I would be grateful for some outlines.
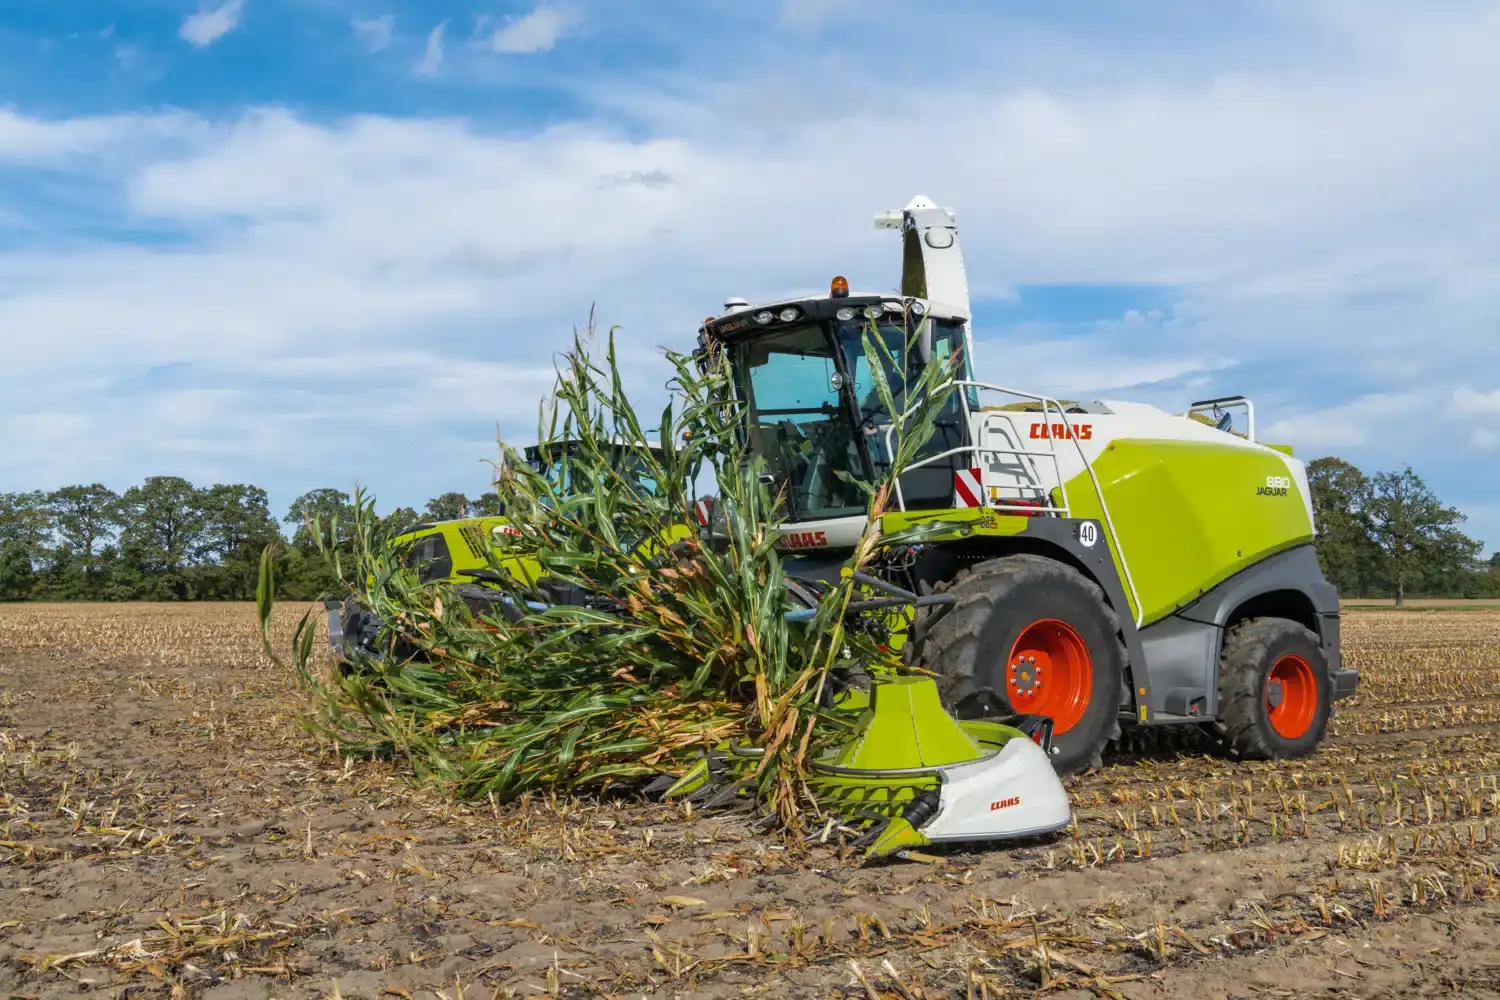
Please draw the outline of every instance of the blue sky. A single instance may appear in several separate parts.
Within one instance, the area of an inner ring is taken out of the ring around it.
[[[834,272],[872,289],[895,284],[899,255],[870,217],[922,193],[958,209],[975,299],[981,373],[1006,384],[1180,406],[1192,399],[1238,392],[1254,395],[1264,436],[1293,443],[1304,458],[1335,452],[1373,470],[1412,464],[1493,548],[1500,537],[1500,211],[1492,179],[1500,174],[1500,3],[1237,0],[799,0],[556,0],[131,0],[9,0],[0,12],[0,340],[9,364],[0,403],[0,491],[99,480],[117,488],[159,473],[265,485],[278,511],[310,487],[368,485],[385,508],[486,485],[496,431],[524,441],[556,352],[591,308],[619,333],[633,382],[648,399],[662,384],[659,345],[688,346],[698,321],[731,294],[755,298],[823,286]]]

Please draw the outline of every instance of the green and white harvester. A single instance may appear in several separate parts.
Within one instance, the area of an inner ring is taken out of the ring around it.
[[[934,359],[951,363],[954,389],[921,456],[896,481],[886,532],[939,520],[947,526],[922,544],[887,548],[865,572],[910,594],[947,596],[922,608],[891,637],[911,663],[936,674],[943,704],[958,720],[1041,716],[1051,720],[1051,761],[1061,775],[1099,764],[1103,749],[1129,727],[1196,726],[1210,729],[1241,758],[1281,759],[1309,754],[1322,742],[1334,702],[1355,692],[1358,674],[1341,666],[1338,595],[1319,569],[1306,468],[1289,449],[1257,440],[1253,404],[1242,396],[1194,402],[1182,414],[1127,401],[1068,402],[978,379],[966,274],[954,214],[919,196],[902,210],[877,216],[877,226],[900,231],[903,249],[900,294],[855,294],[841,275],[825,294],[752,305],[734,298],[698,332],[701,356],[725,359],[744,407],[746,433],[787,499],[787,522],[779,527],[789,575],[811,582],[834,578],[864,527],[868,500],[850,480],[878,481],[891,460],[896,420],[880,403],[862,339],[873,324],[891,357],[883,376],[898,387]]]
[[[1359,675],[1340,663],[1338,595],[1319,570],[1306,468],[1286,448],[1257,440],[1254,405],[1242,396],[1200,401],[1177,413],[1126,400],[1064,401],[979,380],[963,256],[953,213],[920,196],[876,223],[902,234],[900,294],[855,293],[837,276],[826,294],[757,304],[733,298],[698,330],[700,363],[728,365],[747,450],[764,461],[769,485],[783,502],[778,544],[789,581],[788,617],[805,616],[827,583],[849,575],[854,546],[867,526],[869,498],[858,485],[885,479],[905,415],[889,411],[875,385],[883,377],[899,407],[932,361],[944,363],[953,376],[932,437],[897,479],[880,522],[884,538],[926,525],[920,544],[887,544],[858,571],[857,627],[873,632],[912,669],[842,689],[831,710],[845,713],[852,735],[808,766],[809,790],[873,854],[898,853],[927,843],[1027,837],[1061,829],[1071,817],[1061,777],[1101,763],[1104,748],[1134,728],[1180,726],[1204,729],[1241,758],[1284,759],[1313,753],[1324,737],[1334,702],[1355,692]],[[503,518],[421,526],[402,542],[430,548],[426,579],[482,588],[493,566],[483,549]],[[725,745],[683,775],[662,775],[651,790],[712,805],[738,800],[760,755],[758,748]],[[330,606],[335,645],[379,627],[351,605]],[[884,344],[883,372],[872,372],[864,339],[872,333]]]
[[[513,606],[501,587],[502,575],[539,587],[550,603],[581,603],[586,596],[562,592],[541,577],[541,567],[533,560],[504,551],[503,538],[518,533],[503,510],[497,514],[418,523],[392,538],[390,544],[420,584],[445,585],[477,615],[497,615],[515,622],[526,612]],[[378,657],[383,653],[378,641],[381,623],[352,596],[326,602],[330,641],[336,653],[345,656],[356,650],[367,656]],[[577,486],[568,481],[569,455],[575,444],[564,440],[529,446],[521,454],[533,471],[555,483],[560,493],[567,494]],[[658,488],[641,454],[660,450],[656,444],[616,441],[612,457],[613,465],[634,488],[653,493]],[[668,530],[668,542],[691,534],[691,530]]]

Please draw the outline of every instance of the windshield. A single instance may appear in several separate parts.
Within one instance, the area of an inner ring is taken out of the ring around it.
[[[578,455],[578,447],[564,444],[552,444],[545,446],[533,446],[526,449],[527,464],[539,475],[557,487],[560,492],[567,494],[573,489],[570,457]],[[618,447],[612,450],[611,465],[647,493],[655,495],[659,485],[651,472],[650,463],[635,449]],[[592,484],[588,488],[591,493],[594,488]]]
[[[808,324],[736,344],[733,368],[752,413],[749,429],[751,449],[765,459],[780,488],[786,491],[792,519],[814,519],[857,515],[865,510],[865,497],[858,488],[839,474],[865,480],[865,465],[834,376],[844,368],[824,327]]]
[[[875,481],[889,469],[885,435],[892,422],[873,381],[862,338],[873,321],[862,316],[849,320],[799,326],[734,344],[733,367],[740,392],[750,405],[750,447],[763,457],[791,502],[790,519],[809,520],[854,516],[866,512],[867,497],[852,480]],[[920,376],[916,368],[908,368],[907,334],[902,317],[889,315],[874,325],[890,356],[879,359],[898,408],[905,408],[908,386]],[[908,508],[951,506],[955,458],[913,471],[901,479]],[[967,425],[962,394],[954,393],[936,421],[935,432],[916,458],[934,456],[965,444]],[[945,362],[956,353],[962,356],[962,330],[956,323],[932,323],[934,360]],[[968,377],[967,367],[961,362],[956,377]]]
[[[869,359],[862,340],[872,323],[867,318],[835,324],[837,335],[852,376],[852,389],[857,402],[859,426],[869,444],[875,476],[884,475],[891,457],[886,453],[886,433],[892,422],[892,415],[885,410],[871,374]],[[874,324],[889,356],[878,358],[898,410],[908,407],[907,391],[920,377],[921,369],[908,358],[907,343],[915,336],[915,329],[909,332],[902,320],[883,319]],[[966,440],[963,395],[954,391],[935,421],[935,433],[919,452],[919,456],[931,456],[961,446]],[[946,365],[955,354],[960,355],[954,378],[970,378],[963,355],[962,329],[955,322],[929,322],[932,333],[932,361]]]

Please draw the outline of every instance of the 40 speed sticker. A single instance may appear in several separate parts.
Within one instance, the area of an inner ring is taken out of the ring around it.
[[[1078,531],[1078,539],[1081,545],[1087,548],[1091,548],[1098,542],[1098,529],[1096,524],[1090,521],[1080,524]]]

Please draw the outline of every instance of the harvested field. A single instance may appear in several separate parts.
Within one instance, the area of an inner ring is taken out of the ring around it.
[[[500,996],[961,998],[1030,995],[1127,998],[1499,996],[1500,727],[1500,614],[1494,611],[1352,612],[1345,619],[1346,659],[1364,673],[1360,697],[1339,706],[1330,741],[1315,759],[1270,766],[1158,750],[1112,760],[1102,772],[1069,780],[1078,822],[1074,835],[1018,848],[950,852],[939,865],[897,862],[868,867],[823,846],[797,857],[724,817],[685,822],[677,808],[536,798],[511,808],[454,808],[411,790],[389,766],[348,761],[299,735],[292,681],[262,662],[249,605],[0,606],[0,996],[468,998]],[[277,609],[283,649],[299,608]]]
[[[1406,602],[1406,608],[1401,610],[1421,611],[1428,610],[1479,610],[1500,609],[1500,598],[1474,598],[1470,599],[1450,598],[1409,598]],[[1395,610],[1394,599],[1366,598],[1342,598],[1339,603],[1345,610]]]

